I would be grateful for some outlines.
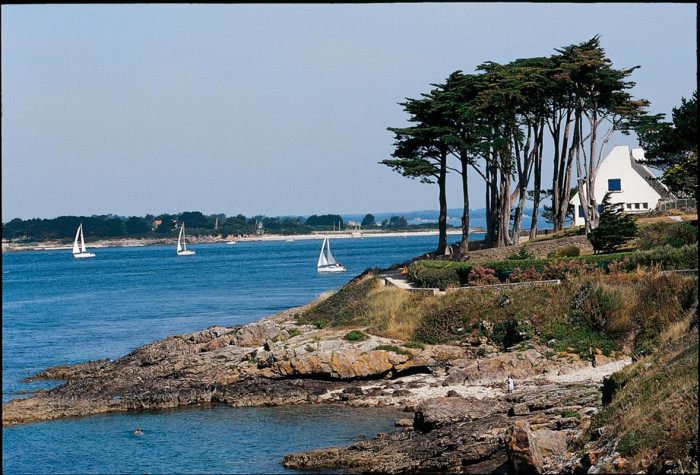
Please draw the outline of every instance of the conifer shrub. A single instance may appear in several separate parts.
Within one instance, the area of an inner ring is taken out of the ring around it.
[[[636,236],[637,228],[635,221],[631,216],[623,213],[619,206],[610,202],[610,192],[606,193],[602,203],[602,210],[597,227],[590,232],[589,239],[593,247],[595,252],[613,252],[619,247]]]

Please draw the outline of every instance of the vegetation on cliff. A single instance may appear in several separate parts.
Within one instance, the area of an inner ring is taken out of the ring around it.
[[[606,273],[601,268],[569,278],[558,285],[508,288],[467,288],[451,291],[443,295],[419,292],[409,293],[393,287],[383,287],[376,276],[371,273],[349,284],[327,298],[311,306],[299,316],[299,322],[324,327],[364,327],[367,332],[385,337],[430,344],[449,343],[478,347],[483,342],[504,350],[516,344],[527,345],[530,340],[548,344],[553,352],[568,351],[587,358],[593,358],[593,350],[597,348],[607,355],[614,351],[626,350],[639,357],[650,353],[664,330],[681,319],[697,300],[697,281],[695,277],[640,270],[629,272],[616,271]]]
[[[682,319],[671,325],[659,335],[654,351],[612,376],[607,383],[609,404],[592,419],[591,425],[578,441],[579,453],[600,453],[616,451],[626,460],[622,466],[603,466],[602,470],[609,473],[637,473],[641,470],[650,473],[698,473],[698,341],[697,306]]]

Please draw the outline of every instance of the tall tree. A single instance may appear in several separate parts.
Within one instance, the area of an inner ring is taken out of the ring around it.
[[[400,103],[410,115],[409,121],[417,125],[404,128],[387,128],[395,134],[393,158],[378,162],[389,167],[406,177],[417,179],[424,183],[437,183],[439,191],[439,215],[438,222],[439,232],[438,245],[435,253],[440,255],[445,253],[447,246],[447,215],[446,182],[448,146],[445,141],[445,120],[434,107],[434,99],[424,93],[422,99],[413,99],[407,98],[406,102]]]
[[[445,141],[448,146],[449,153],[459,161],[459,168],[450,170],[455,171],[461,175],[463,203],[463,210],[461,222],[462,234],[459,250],[459,254],[463,256],[467,254],[468,250],[470,218],[469,211],[469,167],[473,168],[483,177],[483,173],[476,164],[488,151],[484,138],[486,131],[483,118],[476,106],[476,99],[483,86],[482,75],[465,75],[460,71],[456,71],[449,76],[444,84],[434,84],[437,88],[434,92],[440,112],[446,120],[446,129]]]
[[[634,100],[628,92],[636,83],[626,80],[638,66],[625,69],[613,69],[611,60],[605,56],[605,50],[600,46],[599,35],[582,44],[565,47],[561,51],[561,79],[567,82],[572,93],[573,103],[573,150],[577,174],[578,194],[584,217],[587,236],[598,224],[599,217],[597,202],[594,193],[597,170],[598,165],[604,156],[606,147],[615,131],[620,130],[627,132],[648,105],[647,100]],[[607,123],[609,127],[606,132],[602,127]]]

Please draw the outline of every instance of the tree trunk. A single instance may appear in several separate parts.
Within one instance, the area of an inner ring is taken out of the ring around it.
[[[538,229],[538,225],[537,223],[539,215],[540,198],[541,188],[542,156],[543,154],[543,123],[540,129],[535,160],[534,161],[534,189],[533,206],[532,219],[530,229],[529,238],[534,239],[537,235]]]
[[[446,183],[447,163],[447,153],[441,153],[440,168],[437,182],[439,187],[439,206],[440,206],[438,223],[439,229],[439,235],[438,246],[436,252],[437,255],[444,255],[447,247],[447,235],[446,231],[447,219]]]
[[[499,208],[498,201],[498,190],[497,177],[496,156],[495,152],[491,152],[492,156],[489,163],[486,164],[486,222],[487,232],[485,238],[485,247],[490,248],[496,244],[497,238],[497,230],[496,226],[498,222],[498,212]]]
[[[460,157],[461,164],[462,178],[463,204],[462,225],[462,239],[460,243],[459,256],[466,256],[468,252],[469,232],[470,219],[469,208],[468,176],[468,158],[464,155]]]

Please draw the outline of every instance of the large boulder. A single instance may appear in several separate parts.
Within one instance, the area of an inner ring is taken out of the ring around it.
[[[525,420],[514,421],[512,426],[507,429],[504,438],[506,452],[510,469],[513,473],[526,474],[537,474],[542,473],[542,468],[544,464],[542,454],[536,439],[533,435],[529,423]]]
[[[467,399],[459,397],[440,397],[430,399],[419,405],[414,414],[414,429],[424,432],[428,432],[436,428],[457,422],[468,421],[479,419],[492,415],[504,409],[502,402],[495,400],[479,400],[471,398]]]

